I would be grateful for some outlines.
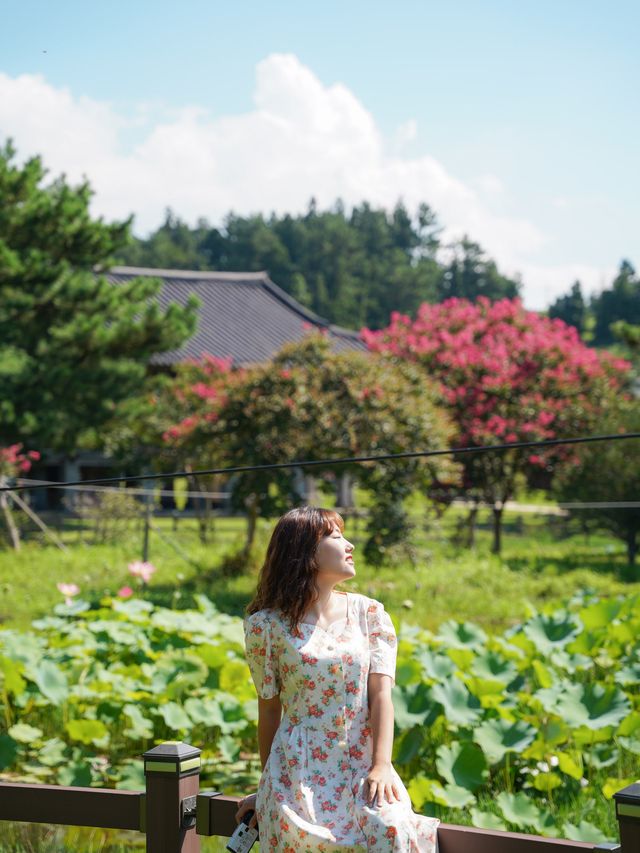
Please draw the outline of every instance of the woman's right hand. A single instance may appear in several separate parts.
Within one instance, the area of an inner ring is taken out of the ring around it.
[[[239,807],[235,815],[238,825],[241,821],[243,816],[247,811],[252,810],[254,811],[249,823],[249,827],[255,828],[257,824],[256,803],[257,794],[250,794],[241,801]]]

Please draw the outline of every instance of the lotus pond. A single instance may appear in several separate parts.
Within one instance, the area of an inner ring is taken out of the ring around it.
[[[491,634],[472,622],[446,621],[434,632],[395,619],[399,640],[397,682],[393,692],[396,729],[392,762],[406,783],[416,811],[437,815],[448,822],[525,831],[584,840],[616,840],[612,793],[640,777],[640,700],[636,686],[640,675],[640,595],[601,597],[585,590],[559,606],[531,610],[527,618],[503,631]],[[256,788],[260,773],[257,745],[257,701],[244,654],[242,619],[219,611],[205,594],[195,595],[196,608],[177,611],[139,597],[123,600],[108,596],[94,604],[81,600],[55,606],[51,615],[34,621],[30,631],[0,631],[0,691],[3,717],[0,726],[0,778],[7,780],[138,789],[144,788],[141,753],[159,741],[181,739],[202,748],[201,786],[240,796]]]

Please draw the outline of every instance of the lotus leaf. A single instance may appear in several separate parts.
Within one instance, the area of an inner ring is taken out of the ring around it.
[[[105,747],[108,743],[109,739],[109,732],[104,723],[98,720],[88,719],[78,719],[68,721],[64,726],[71,739],[86,744],[94,744],[101,747]]]
[[[547,793],[562,785],[562,779],[556,772],[540,772],[533,778],[533,785],[535,789]]]
[[[618,748],[612,743],[602,743],[596,745],[585,754],[585,761],[589,764],[597,769],[602,769],[612,765],[618,762],[620,756]]]
[[[28,665],[25,669],[25,675],[35,683],[43,696],[55,704],[59,704],[68,698],[69,694],[68,680],[65,674],[61,668],[51,661],[46,660],[42,660],[34,667]]]
[[[455,666],[450,657],[428,649],[421,649],[417,655],[417,659],[422,665],[425,675],[430,679],[437,681],[452,675],[455,670]]]
[[[418,810],[422,812],[425,803],[432,801],[431,796],[432,786],[435,781],[426,777],[422,774],[418,773],[411,778],[407,784],[407,790],[410,796],[412,803]]]
[[[607,799],[611,799],[614,794],[634,783],[639,780],[635,777],[619,778],[607,778],[606,781],[602,787],[602,792]]]
[[[474,650],[478,649],[483,646],[487,639],[486,633],[478,626],[472,623],[466,622],[458,622],[454,620],[449,620],[441,625],[436,638],[440,640],[449,648],[464,648]]]
[[[169,698],[178,698],[184,694],[204,684],[208,676],[208,668],[201,658],[194,654],[180,651],[172,651],[163,655],[157,660],[153,671],[152,688],[154,692],[164,692]]]
[[[527,797],[522,791],[514,794],[506,792],[500,792],[496,798],[496,801],[505,819],[511,824],[519,828],[528,827],[537,827],[542,817],[542,813],[532,800]]]
[[[434,699],[442,706],[447,722],[456,726],[464,726],[471,725],[477,722],[481,715],[482,711],[479,701],[458,678],[452,676],[433,686],[431,690]]]
[[[64,741],[59,738],[52,738],[45,741],[43,745],[38,752],[38,757],[41,763],[50,766],[56,766],[66,762],[66,745]]]
[[[636,755],[640,755],[640,738],[618,736],[617,741],[623,749]]]
[[[398,660],[396,668],[396,685],[403,686],[420,682],[422,674],[422,668],[419,662],[413,658],[403,657]]]
[[[536,735],[536,729],[523,720],[511,722],[498,718],[485,721],[475,728],[473,735],[474,739],[482,748],[491,764],[500,762],[507,752],[520,752],[532,743]]]
[[[541,688],[547,689],[553,687],[554,679],[552,672],[540,660],[534,659],[531,663],[533,669]]]
[[[580,619],[584,625],[589,631],[600,628],[607,628],[619,614],[623,605],[622,599],[609,598],[594,602],[583,608],[579,612]]]
[[[167,726],[174,731],[187,732],[193,728],[193,723],[182,707],[175,702],[169,702],[160,706],[155,713],[163,718]]]
[[[620,724],[618,730],[618,734],[625,736],[633,735],[637,732],[640,732],[640,712],[634,711],[625,718]]]
[[[429,687],[425,684],[417,684],[412,686],[393,691],[394,718],[396,724],[401,730],[408,729],[417,724],[430,725],[438,715],[438,707],[433,698]]]
[[[482,749],[467,740],[462,742],[454,742],[451,746],[441,745],[437,750],[437,759],[436,764],[438,771],[449,783],[474,792],[488,777],[487,765]]]
[[[117,789],[132,790],[144,790],[146,784],[143,761],[137,760],[124,762],[118,769],[119,775],[119,779],[115,786]]]
[[[480,655],[476,656],[473,662],[472,671],[480,679],[500,681],[505,685],[510,683],[517,675],[518,671],[513,662],[507,660],[497,653],[493,651],[485,651]]]
[[[617,669],[614,676],[614,680],[619,684],[623,686],[636,685],[640,682],[640,662],[637,661]]]
[[[154,727],[153,722],[144,716],[138,705],[130,704],[126,704],[122,709],[122,713],[128,717],[130,724],[127,728],[123,730],[123,735],[129,738],[138,740],[152,738],[154,733]]]
[[[564,822],[563,836],[570,840],[587,842],[596,844],[600,844],[610,842],[614,842],[614,839],[608,838],[595,826],[589,822],[583,819],[577,826],[569,822]]]
[[[478,828],[499,831],[505,831],[507,827],[503,821],[496,815],[489,812],[481,811],[473,806],[470,810],[470,814],[473,826]]]
[[[145,624],[149,624],[149,613],[153,611],[154,607],[152,603],[140,598],[132,598],[128,600],[114,599],[112,603],[113,611],[124,616],[130,621]]]
[[[524,623],[523,628],[524,633],[535,645],[538,650],[544,654],[549,654],[556,649],[564,647],[578,636],[583,626],[578,618],[566,610],[562,609],[550,615],[539,613]]]
[[[555,713],[564,719],[570,726],[585,726],[590,729],[600,729],[609,725],[617,725],[631,710],[631,704],[625,694],[617,687],[598,684],[575,684],[567,683],[557,702]]]
[[[402,734],[396,743],[395,750],[396,750],[395,761],[400,764],[405,764],[411,762],[420,752],[423,746],[425,734],[423,726],[413,726]]]
[[[3,678],[5,690],[15,696],[22,694],[26,688],[26,681],[22,678],[21,673],[23,666],[20,662],[12,660],[8,658],[0,656],[0,672]]]
[[[558,766],[561,772],[577,780],[581,779],[583,775],[582,758],[580,753],[578,752],[572,754],[563,752],[559,752],[557,755],[558,761]]]
[[[41,738],[43,734],[42,729],[34,727],[24,723],[19,723],[12,726],[8,729],[8,734],[16,741],[27,744],[31,744],[32,742]]]
[[[89,602],[81,599],[76,599],[70,604],[60,603],[54,606],[53,611],[57,616],[76,616],[89,610],[90,606]]]
[[[3,769],[12,765],[16,759],[18,752],[18,747],[17,742],[6,733],[0,733],[0,769]]]

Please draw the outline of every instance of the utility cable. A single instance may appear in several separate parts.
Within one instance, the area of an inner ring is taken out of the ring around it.
[[[328,467],[334,465],[394,459],[454,455],[502,450],[546,447],[600,441],[622,440],[640,437],[639,432],[608,435],[603,435],[498,444],[492,445],[425,451],[410,451],[393,454],[382,454],[375,456],[359,456],[330,459],[296,461],[245,466],[237,466],[158,474],[128,475],[124,476],[60,482],[55,484],[30,486],[19,484],[12,486],[0,486],[0,492],[49,488],[117,483],[125,479],[130,482],[163,479],[175,477],[201,476],[215,474],[226,474],[296,467],[304,468],[314,466]]]

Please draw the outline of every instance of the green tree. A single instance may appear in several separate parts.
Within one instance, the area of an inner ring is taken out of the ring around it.
[[[15,163],[15,150],[10,140],[0,151],[0,384],[0,444],[10,444],[19,440],[32,447],[71,451],[82,441],[99,445],[98,430],[111,415],[118,402],[141,390],[150,356],[179,347],[195,330],[197,299],[190,300],[186,306],[171,305],[163,312],[154,298],[162,282],[155,279],[136,279],[116,287],[95,270],[107,268],[129,238],[130,220],[111,224],[90,217],[89,206],[92,192],[87,182],[72,188],[62,176],[44,186],[47,173],[39,157],[32,157],[22,167]]]
[[[494,261],[486,257],[484,250],[465,235],[462,239],[447,246],[452,253],[450,260],[440,271],[437,286],[437,302],[454,297],[474,301],[480,296],[484,296],[491,300],[506,298],[510,299],[520,295],[521,282],[510,279],[500,274]]]
[[[562,469],[556,479],[554,493],[558,500],[572,502],[616,503],[620,504],[637,502],[640,491],[640,443],[636,438],[616,441],[588,443],[576,446],[577,465]],[[640,511],[637,506],[618,506],[597,507],[586,509],[575,509],[572,513],[580,518],[591,519],[625,543],[629,568],[635,567],[640,529]],[[598,431],[604,434],[636,432],[640,429],[640,402],[626,393],[611,398],[607,407],[603,409],[598,422]]]
[[[548,314],[550,318],[558,318],[563,320],[567,324],[573,326],[577,329],[581,336],[583,336],[586,328],[587,312],[587,305],[583,295],[580,282],[576,280],[572,286],[570,293],[563,296],[558,297],[553,304],[549,307]]]
[[[620,265],[618,273],[612,284],[611,288],[604,291],[592,299],[592,309],[595,315],[595,327],[593,343],[598,346],[608,345],[614,342],[614,334],[610,326],[616,321],[622,320],[632,324],[640,324],[640,284],[635,269],[628,260],[623,260]]]

